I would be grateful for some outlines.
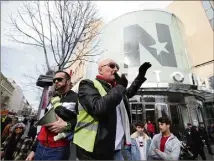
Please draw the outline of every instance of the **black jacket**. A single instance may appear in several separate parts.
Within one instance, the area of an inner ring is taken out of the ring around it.
[[[198,149],[202,148],[204,145],[204,144],[201,137],[200,132],[200,131],[195,129],[198,127],[193,126],[191,129],[191,135],[193,142],[193,148]]]
[[[71,123],[71,131],[75,131],[74,130],[77,120],[77,115],[78,111],[77,106],[78,103],[77,98],[77,93],[73,92],[75,91],[70,90],[65,94],[59,97],[61,97],[60,103],[61,101],[62,105],[63,106],[58,107],[55,109],[55,113],[62,119],[67,122]],[[33,146],[31,150],[35,152],[38,144],[38,139],[37,139]],[[71,107],[71,103],[75,104],[74,108]],[[46,107],[45,112],[45,114],[48,110]],[[72,112],[71,110],[72,108]]]
[[[61,98],[60,102],[62,102],[62,106],[58,107],[55,109],[55,113],[62,119],[67,122],[70,122],[72,126],[72,130],[74,130],[75,125],[76,125],[78,109],[77,97],[77,93],[75,93],[75,92],[71,90],[69,91],[65,94],[61,96]]]
[[[191,128],[186,128],[185,131],[185,135],[187,143],[188,146],[192,146],[193,144],[193,142],[191,134]]]
[[[126,89],[120,85],[113,87],[106,82],[102,80],[96,79],[100,82],[107,93],[107,95],[103,97],[99,94],[99,92],[94,86],[93,81],[89,80],[83,80],[80,82],[79,89],[78,98],[80,103],[87,112],[92,116],[99,121],[98,131],[95,142],[94,152],[90,153],[85,151],[79,147],[76,148],[81,149],[81,153],[85,153],[88,156],[90,156],[95,159],[113,159],[115,146],[116,124],[116,107],[121,101],[123,98],[130,121],[131,114],[127,98],[133,97],[142,84],[146,79],[146,78],[141,79],[137,77],[128,89]]]

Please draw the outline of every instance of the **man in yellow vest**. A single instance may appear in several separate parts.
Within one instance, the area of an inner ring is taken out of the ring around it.
[[[75,129],[74,139],[73,141],[77,146],[77,158],[80,160],[123,160],[121,150],[124,144],[131,144],[130,133],[130,111],[128,102],[128,98],[133,97],[146,79],[145,76],[147,69],[151,67],[151,64],[147,62],[143,64],[139,67],[139,73],[129,88],[126,89],[128,81],[123,74],[121,77],[117,74],[119,68],[118,64],[114,61],[110,59],[105,59],[100,61],[98,65],[98,69],[99,75],[97,75],[96,79],[92,81],[87,79],[80,82],[78,96],[79,104],[78,108],[79,112],[77,119],[77,123]]]

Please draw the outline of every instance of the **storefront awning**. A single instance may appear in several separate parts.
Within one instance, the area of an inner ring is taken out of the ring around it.
[[[158,83],[155,84],[158,84],[154,87],[149,87],[145,88],[145,86],[139,90],[143,91],[160,92],[167,92],[180,93],[192,95],[202,98],[205,102],[214,102],[214,92],[213,90],[203,89],[197,86],[188,84],[183,84],[169,83],[165,83],[164,86],[159,87]]]

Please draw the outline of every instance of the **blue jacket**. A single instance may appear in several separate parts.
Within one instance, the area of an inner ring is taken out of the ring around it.
[[[161,132],[160,134],[156,134],[153,138],[150,146],[149,153],[149,160],[179,160],[181,144],[179,140],[178,140],[176,136],[175,136],[171,133],[169,138],[168,139],[165,144],[165,147],[164,152],[161,152],[160,150],[156,152],[153,150],[158,149],[160,149],[160,143],[162,136]]]
[[[136,141],[136,139],[138,136],[137,132],[136,132],[132,134],[131,137],[131,145],[126,145],[125,148],[125,153],[127,157],[128,160],[141,160],[140,155],[140,153],[138,145]],[[150,136],[149,138],[148,135],[144,134],[144,136],[146,139],[146,157],[148,158],[149,149],[151,142]]]

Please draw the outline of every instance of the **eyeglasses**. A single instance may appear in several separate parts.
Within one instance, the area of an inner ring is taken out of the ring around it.
[[[53,83],[56,83],[56,81],[60,82],[65,78],[54,78],[53,81]]]
[[[119,65],[115,63],[109,63],[100,67],[108,66],[113,69],[116,67],[119,71]]]
[[[22,127],[17,127],[14,129],[19,130],[17,129],[21,130],[24,128]]]

